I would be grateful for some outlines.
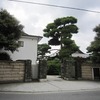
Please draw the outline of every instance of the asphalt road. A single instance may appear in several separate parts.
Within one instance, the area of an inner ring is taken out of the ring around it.
[[[72,92],[66,92],[52,93],[32,93],[34,94],[30,93],[0,93],[0,100],[100,100],[100,90],[96,90],[98,91],[84,91],[74,92],[76,91]]]

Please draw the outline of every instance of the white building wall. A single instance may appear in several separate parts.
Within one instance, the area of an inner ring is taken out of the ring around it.
[[[22,38],[18,41],[24,41],[24,46],[19,48],[18,47],[18,51],[16,51],[13,53],[9,52],[11,51],[7,52],[10,54],[11,59],[15,61],[16,60],[27,60],[28,59],[32,61],[32,65],[36,64],[37,54],[37,39],[23,38]]]

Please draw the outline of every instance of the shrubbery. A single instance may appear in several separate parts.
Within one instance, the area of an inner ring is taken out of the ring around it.
[[[0,60],[7,60],[7,61],[11,60],[10,55],[4,52],[0,53]]]
[[[47,63],[48,69],[47,74],[50,75],[59,75],[60,71],[60,61],[58,59],[54,59],[52,60],[48,60]]]

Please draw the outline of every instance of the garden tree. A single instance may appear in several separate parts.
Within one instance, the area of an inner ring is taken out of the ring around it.
[[[47,72],[47,58],[46,53],[50,53],[49,50],[50,49],[52,48],[47,44],[43,43],[45,44],[38,44],[38,59],[37,59],[39,62],[39,78],[41,79],[42,78],[46,78]]]
[[[50,53],[49,49],[51,49],[51,48],[48,44],[44,43],[45,44],[38,44],[38,59],[44,59],[44,58],[46,55],[46,53]]]
[[[77,50],[78,50],[78,46],[75,44],[74,40],[71,40],[72,34],[77,33],[78,33],[78,28],[75,24],[77,23],[77,19],[71,16],[68,17],[58,18],[56,20],[55,19],[53,23],[49,23],[43,31],[44,31],[44,36],[48,38],[50,38],[50,40],[48,42],[49,45],[59,45],[61,46],[61,50],[60,50],[59,54],[61,58],[66,59],[67,57],[67,59],[71,57],[71,54]]]
[[[13,52],[20,46],[17,41],[20,37],[23,32],[24,34],[23,30],[23,27],[19,22],[18,20],[5,10],[4,9],[0,9],[0,49],[4,48],[6,50],[11,50],[9,51]]]
[[[93,31],[96,32],[96,35],[93,42],[92,41],[89,47],[87,47],[88,53],[91,53],[91,58],[94,63],[100,63],[100,24],[94,28]]]
[[[51,59],[51,58],[47,60],[47,68],[48,66],[47,74],[50,75],[59,75],[60,73],[60,62],[58,58]]]

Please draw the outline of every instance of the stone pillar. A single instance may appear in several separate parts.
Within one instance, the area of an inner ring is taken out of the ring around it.
[[[47,73],[47,61],[45,60],[39,60],[39,79],[46,79]]]
[[[61,69],[61,76],[63,79],[72,80],[70,79],[75,79],[75,69],[74,62],[72,61],[66,60],[64,61],[63,61]]]
[[[26,60],[24,61],[25,65],[25,71],[24,80],[25,82],[29,82],[32,81],[32,63],[31,65],[32,61],[30,60]]]

